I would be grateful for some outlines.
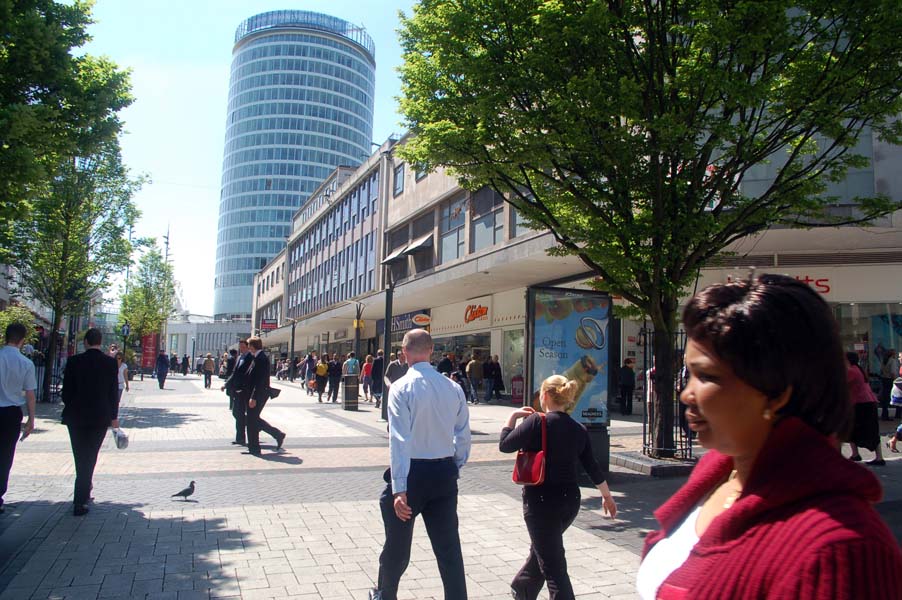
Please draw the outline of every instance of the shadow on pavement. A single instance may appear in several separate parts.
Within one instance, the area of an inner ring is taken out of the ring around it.
[[[192,414],[181,413],[165,408],[141,407],[131,406],[120,409],[120,420],[123,428],[130,429],[153,428],[157,427],[162,428],[177,427],[200,419]]]
[[[59,597],[142,597],[167,593],[171,595],[236,596],[240,594],[239,580],[229,554],[253,549],[256,544],[239,528],[229,526],[226,518],[191,514],[192,507],[186,507],[187,512],[180,511],[177,505],[166,511],[149,513],[132,504],[102,502],[92,506],[89,514],[82,517],[71,516],[71,503],[23,502],[19,504],[20,521],[10,526],[0,540],[0,555],[3,559],[0,574],[0,595],[4,598]]]
[[[265,461],[278,463],[295,466],[303,464],[303,459],[296,456],[283,453],[266,453],[257,458]]]

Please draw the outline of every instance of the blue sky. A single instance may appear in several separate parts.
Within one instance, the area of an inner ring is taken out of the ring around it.
[[[252,2],[230,0],[97,0],[93,12],[96,23],[90,30],[94,40],[85,48],[89,53],[107,55],[122,67],[131,68],[135,103],[122,113],[126,131],[122,139],[124,159],[133,173],[147,173],[152,180],[135,198],[143,214],[135,234],[160,238],[170,229],[170,253],[186,304],[193,313],[212,314],[216,229],[229,73],[235,28],[247,17],[270,10],[299,9],[327,13],[364,26],[375,42],[377,69],[374,130],[374,141],[382,143],[391,134],[402,130],[395,100],[401,90],[396,68],[400,63],[400,46],[397,40],[398,10],[410,14],[414,0],[375,1],[371,0],[309,0],[302,2],[259,0]],[[107,294],[111,299],[118,295],[118,283]]]

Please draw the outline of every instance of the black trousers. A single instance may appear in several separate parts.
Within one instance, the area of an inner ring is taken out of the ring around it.
[[[632,408],[634,387],[630,386],[620,386],[620,411],[622,415],[632,415]]]
[[[235,392],[230,397],[230,406],[236,425],[236,432],[235,441],[241,444],[245,444],[247,439],[246,436],[246,404],[247,400],[241,392]]]
[[[562,535],[576,518],[580,508],[580,491],[576,484],[569,486],[540,486],[523,488],[523,504],[524,518],[531,541],[529,556],[512,581],[511,586],[517,600],[535,600],[547,581],[550,600],[570,600],[575,597],[568,574]]]
[[[458,528],[457,503],[457,487],[458,469],[452,458],[438,461],[412,461],[408,481],[407,499],[414,516],[405,522],[397,518],[394,511],[394,500],[390,482],[379,499],[386,539],[379,561],[378,585],[384,600],[396,600],[399,582],[409,563],[414,524],[417,516],[422,515],[438,565],[444,588],[445,600],[466,600],[467,595],[465,575]]]
[[[168,374],[168,372],[158,372],[157,376],[159,387],[159,389],[164,389],[165,382]]]
[[[277,440],[284,435],[280,430],[272,426],[261,417],[261,413],[266,404],[267,400],[256,400],[256,406],[252,408],[248,402],[246,422],[248,450],[252,452],[260,452],[260,446],[259,435],[261,430],[270,435]]]
[[[0,506],[3,506],[3,498],[7,492],[9,476],[13,462],[17,443],[21,432],[21,425],[23,413],[20,407],[16,406],[0,407]]]
[[[98,454],[104,440],[108,427],[76,427],[69,424],[68,428],[75,466],[76,476],[74,490],[74,505],[79,506],[87,504],[90,496],[93,476]]]
[[[339,386],[341,381],[340,377],[336,378],[330,377],[328,381],[329,385],[329,399],[333,402],[337,402]]]
[[[205,388],[209,388],[211,387],[212,377],[212,372],[209,372],[205,371],[204,374],[204,382]]]

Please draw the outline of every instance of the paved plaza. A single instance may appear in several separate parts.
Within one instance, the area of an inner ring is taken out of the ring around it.
[[[40,405],[36,433],[19,446],[6,500],[10,506],[0,521],[0,600],[121,598],[155,600],[230,598],[365,599],[376,578],[383,531],[377,502],[388,457],[386,428],[374,406],[363,403],[357,412],[343,411],[340,404],[319,404],[293,384],[277,384],[285,391],[268,404],[263,416],[288,434],[281,453],[264,435],[263,458],[241,455],[242,448],[230,445],[235,430],[224,393],[205,389],[197,376],[173,376],[161,391],[153,380],[135,381],[123,401],[121,420],[130,437],[129,449],[117,450],[110,436],[101,452],[94,481],[95,502],[86,518],[71,516],[71,499],[74,471],[66,429],[59,424],[59,405]],[[497,452],[497,434],[511,407],[481,405],[470,408],[474,445],[469,465],[461,472],[459,516],[470,598],[508,598],[509,581],[527,555],[528,537],[522,519],[519,488],[510,482],[511,457]],[[621,512],[615,521],[603,517],[597,490],[584,488],[583,511],[565,538],[569,570],[580,599],[636,598],[633,583],[644,535],[654,527],[652,512],[684,479],[656,479],[613,466],[610,481]],[[418,524],[410,567],[402,580],[400,598],[422,600],[443,599],[440,579],[424,526]],[[888,495],[879,508],[902,539],[902,463],[892,455],[889,465],[878,471]],[[641,443],[641,423],[615,420],[611,429],[612,453],[636,451]],[[196,492],[187,502],[170,496],[196,480]]]

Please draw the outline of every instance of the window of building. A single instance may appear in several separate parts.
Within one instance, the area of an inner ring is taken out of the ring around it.
[[[446,263],[463,256],[465,252],[464,244],[465,240],[465,232],[464,227],[466,219],[466,196],[461,196],[447,202],[442,206],[440,216],[440,250],[439,259],[440,263]]]
[[[471,201],[472,210],[471,223],[471,244],[473,252],[488,248],[503,241],[503,197],[491,189],[486,187],[473,194]]]
[[[414,169],[415,181],[418,182],[424,178],[425,178],[428,172],[424,166],[420,165],[415,165]]]
[[[397,196],[404,191],[404,185],[405,163],[401,163],[394,168],[393,181],[393,195]]]
[[[398,251],[403,249],[408,245],[409,239],[409,231],[407,226],[403,226],[398,229],[390,233],[388,237],[388,252],[385,257],[390,257]],[[392,276],[396,281],[406,278],[409,273],[407,256],[402,252],[389,263],[390,265]]]
[[[411,235],[412,245],[416,244],[417,248],[412,248],[408,252],[413,258],[414,272],[418,273],[432,268],[435,263],[435,246],[433,238],[435,223],[435,213],[431,210],[429,213],[420,217],[413,222]]]
[[[528,226],[524,218],[520,212],[511,206],[510,214],[511,216],[511,237],[513,238],[530,233],[537,231]]]

